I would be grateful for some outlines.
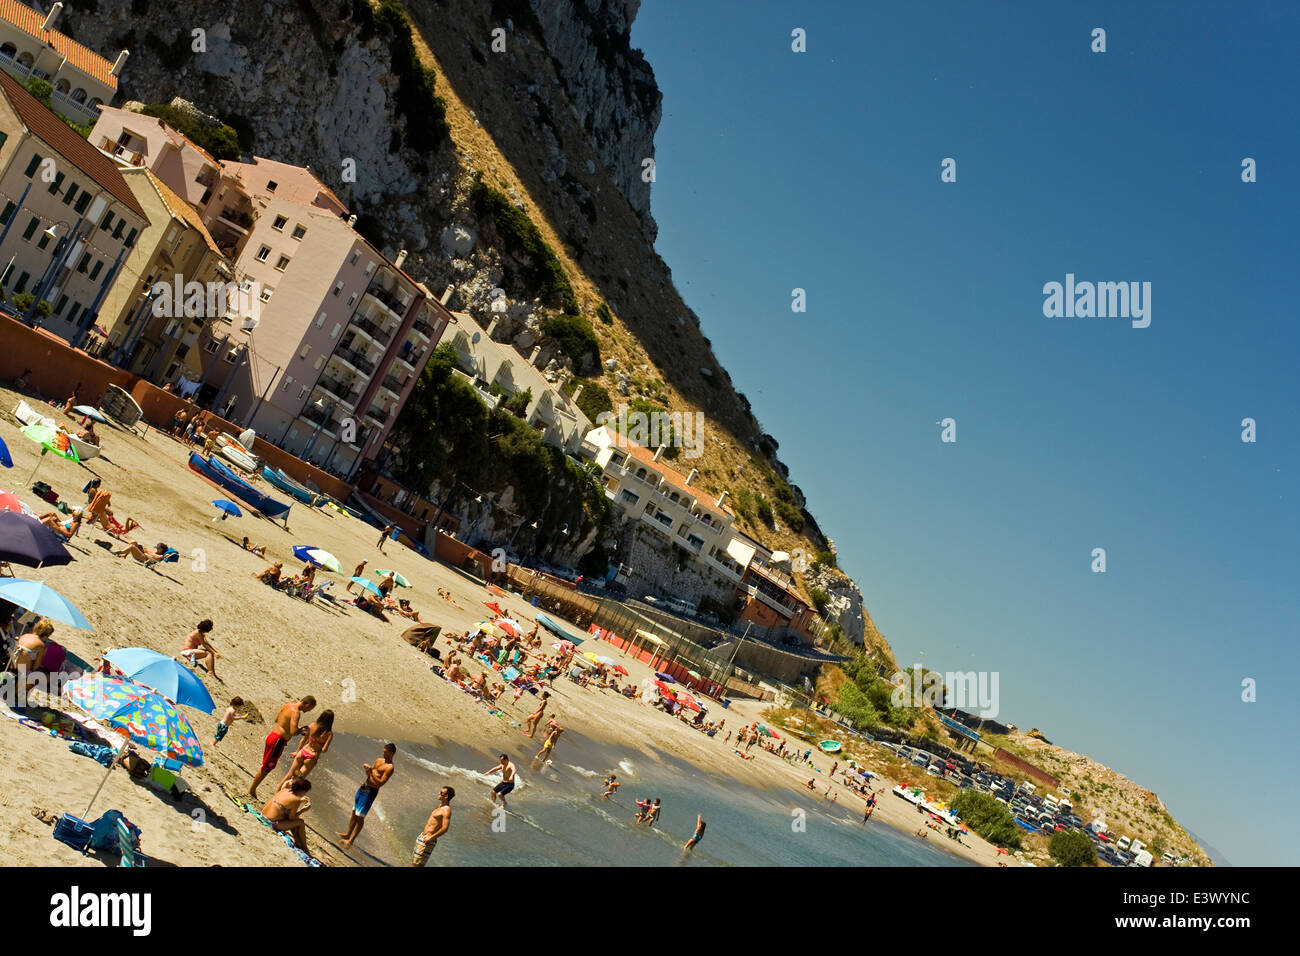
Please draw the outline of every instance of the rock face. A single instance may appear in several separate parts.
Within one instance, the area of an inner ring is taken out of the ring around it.
[[[653,242],[658,230],[650,214],[650,178],[646,161],[654,159],[654,135],[662,116],[662,96],[655,82],[653,71],[640,51],[630,49],[630,27],[638,11],[641,0],[529,0],[540,23],[546,47],[558,67],[572,108],[605,167],[640,218],[647,238]]]
[[[826,568],[821,568],[815,572],[809,572],[806,579],[810,587],[820,588],[830,596],[830,602],[826,612],[826,621],[840,625],[846,638],[858,645],[863,645],[866,628],[866,617],[863,606],[863,596],[857,585],[844,575],[832,572]]]

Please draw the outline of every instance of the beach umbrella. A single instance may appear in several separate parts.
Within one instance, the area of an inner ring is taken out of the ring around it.
[[[567,651],[576,650],[576,646],[571,641],[565,640],[561,640],[550,645],[552,648],[567,652]]]
[[[32,510],[16,496],[7,492],[0,492],[0,510],[13,512],[21,514],[33,515]]]
[[[183,715],[158,693],[140,685],[96,673],[70,681],[64,688],[64,696],[99,721],[126,733],[130,739],[156,752],[165,754],[192,766],[201,766],[203,762],[202,750],[192,729]],[[90,809],[107,779],[107,773],[90,800],[82,817],[88,816]],[[110,764],[109,774],[116,764]]]
[[[220,513],[218,517],[213,519],[213,521],[222,520],[229,516],[238,517],[242,517],[242,512],[235,503],[223,499],[212,500],[212,503]]]
[[[702,679],[702,675],[697,672],[693,670],[689,670],[688,675],[696,679]]]
[[[105,653],[104,657],[133,682],[152,689],[174,703],[192,707],[210,714],[215,710],[215,704],[209,692],[199,677],[183,664],[173,658],[152,650],[137,647],[111,650]]]
[[[26,437],[42,446],[41,456],[27,481],[31,482],[46,454],[51,451],[63,458],[77,462],[79,458],[66,433],[46,425],[29,425],[20,430]]]
[[[656,672],[655,676],[666,683],[676,683],[675,678],[670,674],[663,672]]]
[[[87,418],[91,419],[99,423],[108,424],[108,420],[98,409],[91,406],[83,405],[74,406],[73,410]]]
[[[498,603],[493,601],[483,601],[482,603],[491,610],[499,617],[504,616],[506,612],[502,610]]]
[[[299,560],[311,563],[337,573],[341,572],[341,566],[337,558],[329,552],[314,546],[299,545],[293,547],[292,552]],[[353,577],[352,581],[364,584],[369,583],[367,580]],[[381,593],[376,586],[371,587],[377,595]]]
[[[620,664],[615,664],[612,669],[624,675],[628,675],[628,671]]]
[[[349,580],[352,582],[361,585],[363,589],[367,590],[376,596],[382,596],[382,593],[376,584],[367,579],[353,576]]]
[[[56,591],[40,582],[14,578],[0,581],[0,597],[31,612],[80,629],[91,630],[95,629],[74,605]]]
[[[684,694],[679,694],[677,698],[679,703],[683,706],[691,710],[700,711],[702,708],[698,702],[688,695]]]
[[[616,663],[615,659],[605,656],[597,656],[592,658],[601,664],[612,665]]]
[[[0,441],[0,464],[7,468],[13,468],[13,461],[7,446],[1,438]]]
[[[492,621],[492,626],[506,636],[514,638],[519,636],[522,629],[519,623],[507,618],[498,618]]]
[[[34,517],[10,511],[0,511],[0,561],[16,563],[34,567],[65,565],[71,562],[73,558],[58,535]]]
[[[391,574],[393,575],[395,584],[400,587],[404,587],[408,588],[412,586],[408,580],[404,576],[397,572],[389,570],[375,570],[375,575],[381,579]]]

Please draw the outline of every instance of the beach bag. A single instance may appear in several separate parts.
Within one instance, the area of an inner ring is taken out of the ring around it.
[[[119,835],[118,824],[119,820],[124,824],[129,834],[132,848],[139,849],[141,831],[117,810],[109,810],[90,825],[91,831],[89,846],[92,850],[120,853],[121,841]]]
[[[85,821],[64,812],[55,825],[53,833],[54,838],[84,853],[91,839],[93,832],[93,827]]]

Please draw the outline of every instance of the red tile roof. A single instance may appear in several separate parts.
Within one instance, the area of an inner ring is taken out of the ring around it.
[[[17,0],[0,0],[0,17],[41,42],[50,46],[66,59],[72,66],[91,77],[107,85],[116,91],[118,87],[118,78],[111,73],[112,63],[97,53],[56,30],[42,30],[46,16]]]
[[[108,191],[111,195],[147,222],[148,218],[121,174],[116,163],[103,154],[27,91],[21,83],[0,69],[0,91],[13,107],[25,127],[88,177]]]

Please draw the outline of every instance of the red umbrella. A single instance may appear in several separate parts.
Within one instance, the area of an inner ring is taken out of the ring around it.
[[[0,510],[10,511],[22,514],[31,514],[31,509],[26,506],[21,500],[11,493],[4,492],[0,492]]]
[[[678,702],[683,706],[696,711],[702,710],[701,708],[697,701],[696,701],[688,695],[683,694],[678,696]]]
[[[481,602],[499,616],[504,616],[505,613],[496,602],[488,601]]]
[[[628,675],[628,671],[620,664],[616,664],[613,669],[618,672],[624,675]]]
[[[515,623],[503,617],[493,620],[492,624],[508,634],[510,637],[519,637],[519,629]]]
[[[666,683],[658,680],[654,682],[660,692],[660,696],[675,701],[677,698]]]

